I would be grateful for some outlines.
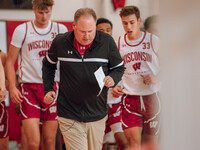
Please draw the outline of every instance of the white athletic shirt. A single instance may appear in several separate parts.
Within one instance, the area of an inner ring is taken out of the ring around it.
[[[66,27],[64,25],[49,21],[49,25],[45,28],[44,29],[38,28],[34,25],[34,21],[30,21],[17,26],[13,34],[11,44],[16,47],[21,48],[20,53],[18,60],[18,64],[19,82],[22,83],[43,83],[42,80],[42,61],[48,49],[50,48],[52,41],[58,33],[64,33],[68,31]],[[58,64],[56,73],[55,77],[55,81],[59,81],[59,64]]]
[[[160,90],[160,81],[154,84],[149,85],[145,85],[143,82],[143,78],[140,76],[150,74],[155,76],[158,75],[159,69],[159,62],[157,54],[159,47],[160,41],[158,37],[147,32],[142,32],[142,36],[137,40],[129,41],[126,33],[125,35],[119,37],[118,44],[119,50],[121,55],[124,62],[125,68],[126,68],[123,76],[122,79],[121,87],[122,87],[124,93],[130,95],[149,95],[154,93]]]

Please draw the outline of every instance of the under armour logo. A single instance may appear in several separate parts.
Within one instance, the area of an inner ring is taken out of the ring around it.
[[[126,44],[122,44],[122,47],[126,47]]]
[[[80,49],[84,49],[86,48],[81,46]]]
[[[158,123],[158,121],[153,121],[151,122],[150,123],[150,128],[156,128],[156,127]]]
[[[68,54],[73,54],[73,51],[69,51],[68,49]]]
[[[28,95],[28,92],[24,92],[24,95]]]
[[[0,127],[0,131],[1,133],[4,129],[4,125],[1,125]]]

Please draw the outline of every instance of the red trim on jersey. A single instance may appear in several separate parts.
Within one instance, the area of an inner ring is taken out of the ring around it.
[[[38,33],[37,30],[36,30],[34,25],[32,21],[31,22],[31,23],[33,27],[33,28],[37,34],[42,35],[46,35],[50,33],[52,29],[53,23],[54,22],[51,22],[51,26],[49,31],[47,33],[43,34]]]
[[[121,35],[118,39],[118,49],[120,52],[120,43]]]
[[[150,43],[153,51],[156,56],[158,57],[158,56],[153,47],[152,38],[152,33],[150,36]]]
[[[137,46],[141,44],[145,38],[146,34],[146,32],[144,32],[144,34],[143,38],[139,43],[135,45],[131,45],[126,41],[126,37],[127,33],[124,35],[124,39],[126,44],[131,47],[133,47]]]

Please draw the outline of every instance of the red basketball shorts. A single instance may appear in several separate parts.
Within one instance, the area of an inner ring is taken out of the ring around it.
[[[129,95],[124,95],[122,98],[122,125],[123,129],[125,129],[135,127],[142,127],[144,132],[149,135],[157,135],[159,131],[160,123],[160,113],[161,109],[160,104],[160,99],[157,93],[153,93],[155,94],[143,96]]]
[[[22,121],[23,119],[34,118],[40,118],[42,122],[43,121],[52,120],[56,120],[57,118],[57,106],[56,108],[57,103],[58,87],[58,83],[56,83],[54,84],[54,88],[56,92],[56,97],[54,101],[50,104],[46,104],[43,99],[44,98],[43,85],[44,84],[28,83],[20,83],[19,88],[19,89],[23,96],[23,101],[21,104],[21,110]]]
[[[111,130],[110,126],[116,123],[121,123],[121,106],[120,101],[119,103],[113,104],[108,104],[109,109],[108,112],[108,118],[106,122],[106,126],[105,133],[106,134],[111,131]],[[116,129],[120,131],[123,129]]]
[[[6,138],[8,135],[8,114],[6,109],[5,102],[1,102],[0,105],[0,138]]]

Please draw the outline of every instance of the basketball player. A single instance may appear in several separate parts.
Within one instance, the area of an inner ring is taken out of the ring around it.
[[[97,21],[96,26],[97,28],[96,29],[104,32],[105,33],[106,33],[112,36],[112,33],[113,25],[111,21],[105,18],[99,18]]]
[[[5,104],[5,101],[4,101],[7,96],[7,92],[5,84],[5,80],[4,67],[7,55],[0,50],[0,149],[3,150],[8,150],[8,143],[9,139],[8,132],[8,115]]]
[[[53,40],[57,34],[67,32],[66,26],[50,21],[50,19],[52,12],[53,0],[32,0],[33,10],[35,16],[34,20],[22,24],[17,27],[14,32],[9,50],[6,66],[8,74],[9,86],[10,94],[11,98],[14,103],[20,103],[21,105],[22,123],[27,140],[29,150],[38,150],[40,143],[40,128],[39,130],[40,119],[42,122],[42,139],[41,145],[42,149],[47,150],[55,150],[55,139],[57,128],[57,120],[56,99],[50,104],[46,104],[43,100],[44,97],[42,79],[42,61]],[[14,65],[18,55],[20,56],[18,60],[19,82],[19,88],[18,90],[15,84],[15,75]],[[55,81],[59,82],[58,75],[57,73],[55,76]],[[55,83],[55,91],[57,87]]]
[[[120,103],[121,101],[121,97],[115,98],[113,97],[111,93],[112,89],[110,88],[108,91],[107,103],[108,105],[109,110],[108,111],[108,118],[106,122],[106,126],[104,138],[103,142],[103,146],[102,150],[106,150],[107,148],[107,143],[109,140],[109,132],[112,131],[114,135],[116,141],[117,147],[118,150],[123,150],[128,147],[128,143],[125,136],[122,128],[121,117],[120,113],[121,109]],[[112,32],[113,26],[110,20],[109,20],[105,18],[99,18],[96,25],[98,30],[102,31],[112,36]]]
[[[120,12],[120,14],[123,26],[126,33],[119,37],[118,45],[120,53],[124,62],[126,69],[122,78],[122,83],[121,87],[118,86],[113,89],[113,96],[117,97],[118,96],[124,94],[122,98],[122,125],[123,129],[128,141],[131,148],[140,149],[141,147],[141,143],[153,145],[157,143],[157,139],[159,131],[160,121],[159,122],[160,108],[160,103],[158,95],[158,91],[160,90],[160,84],[158,76],[159,71],[158,52],[159,38],[147,32],[142,32],[140,29],[141,22],[140,13],[139,9],[135,6],[125,6]],[[142,129],[144,133],[142,138]]]

